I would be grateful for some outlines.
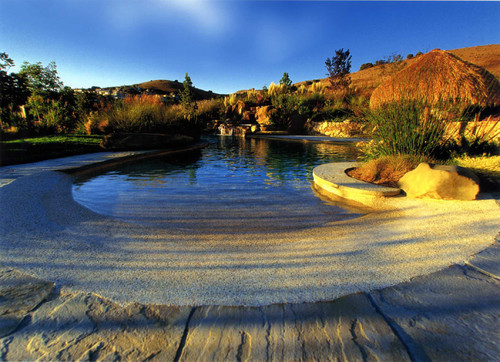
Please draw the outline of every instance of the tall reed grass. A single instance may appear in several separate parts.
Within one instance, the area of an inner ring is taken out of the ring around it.
[[[125,98],[124,100],[116,101],[113,105],[102,110],[97,114],[93,116],[93,123],[102,123],[106,124],[106,132],[122,132],[126,133],[143,132],[165,132],[176,123],[183,121],[184,110],[181,105],[164,105],[158,96],[150,95],[141,95]]]
[[[426,156],[439,159],[450,157],[450,139],[445,135],[448,125],[452,120],[441,117],[439,112],[435,112],[424,102],[413,100],[404,100],[399,102],[390,103],[381,108],[367,112],[367,119],[373,127],[372,135],[373,140],[363,151],[367,158],[374,158],[392,155],[401,155]]]

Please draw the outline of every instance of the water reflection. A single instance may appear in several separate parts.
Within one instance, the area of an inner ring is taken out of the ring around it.
[[[145,161],[124,165],[100,175],[93,175],[75,183],[73,190],[75,200],[97,212],[131,221],[192,230],[244,230],[249,229],[248,220],[257,228],[270,230],[274,228],[307,227],[340,218],[355,217],[356,211],[346,209],[317,197],[311,189],[312,169],[319,164],[336,161],[353,160],[358,156],[353,144],[327,144],[291,142],[279,140],[212,137],[207,139],[209,146],[197,153],[187,155]],[[217,223],[212,222],[210,218],[217,218]]]

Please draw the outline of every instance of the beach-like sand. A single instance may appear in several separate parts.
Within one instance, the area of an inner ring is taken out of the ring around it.
[[[276,231],[254,229],[250,232],[217,232],[217,214],[212,222],[214,233],[172,229],[167,225],[151,227],[126,223],[94,213],[73,200],[71,192],[73,178],[63,173],[47,171],[20,178],[0,188],[0,264],[56,283],[59,287],[92,292],[125,305],[130,302],[176,305],[263,305],[275,303],[331,300],[344,295],[394,285],[463,261],[492,244],[499,231],[500,208],[494,199],[463,202],[457,201],[413,200],[402,197],[385,199],[367,214],[354,219],[327,223],[310,228]]]

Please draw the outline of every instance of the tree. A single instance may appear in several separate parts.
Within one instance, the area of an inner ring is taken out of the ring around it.
[[[328,76],[333,89],[347,91],[350,85],[351,81],[349,74],[351,67],[351,56],[349,50],[344,51],[343,47],[343,49],[335,50],[335,56],[331,58],[327,58],[325,62],[326,67],[328,72]]]
[[[286,93],[290,92],[291,88],[292,82],[287,72],[285,72],[284,71],[283,76],[279,82],[279,84],[282,84],[284,88],[285,93]]]
[[[193,84],[190,77],[189,77],[188,73],[185,73],[185,79],[183,82],[183,89],[181,93],[181,103],[185,109],[186,115],[185,113],[186,118],[190,119],[196,115],[197,106],[193,98],[192,88]]]
[[[43,67],[41,62],[33,64],[24,61],[19,74],[26,79],[29,90],[34,94],[41,95],[45,97],[54,98],[56,93],[61,91],[63,84],[58,75],[57,70],[56,62],[51,62],[45,67]]]
[[[11,126],[19,116],[19,107],[25,103],[29,95],[29,91],[26,85],[25,79],[21,76],[15,73],[8,74],[7,71],[10,67],[14,66],[14,61],[9,57],[7,53],[0,53],[0,122]]]
[[[9,57],[7,53],[3,52],[4,53],[0,53],[0,70],[4,70],[8,71],[10,67],[14,66],[14,61]]]

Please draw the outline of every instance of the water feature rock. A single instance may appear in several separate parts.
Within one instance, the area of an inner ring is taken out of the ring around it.
[[[237,115],[242,115],[246,108],[246,106],[244,102],[240,100],[233,106],[233,112],[239,114]]]
[[[271,116],[272,114],[275,110],[273,106],[263,106],[261,107],[257,107],[256,110],[256,120],[259,124],[261,126],[268,126],[272,124],[271,121]]]
[[[477,176],[470,171],[464,168],[456,166],[438,165],[424,163],[420,163],[417,168],[409,172],[402,177],[398,183],[399,187],[404,190],[408,197],[415,198],[425,198],[455,200],[474,200],[479,192],[479,180]]]

